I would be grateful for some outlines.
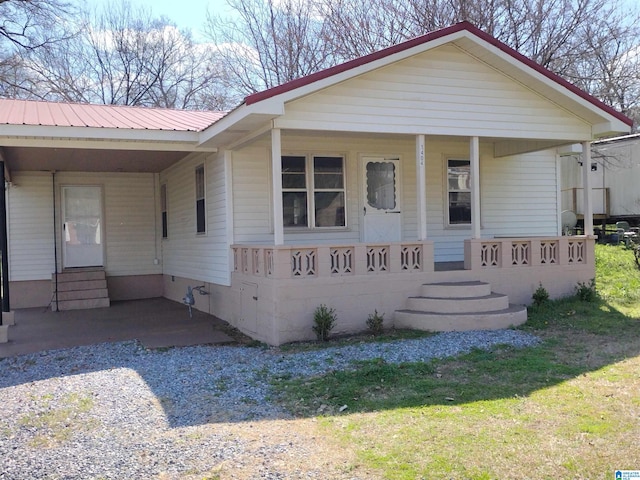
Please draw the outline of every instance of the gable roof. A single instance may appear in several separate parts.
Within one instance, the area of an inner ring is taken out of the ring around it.
[[[431,32],[426,34],[338,65],[257,93],[247,96],[244,104],[248,106],[295,90],[355,69],[409,50],[461,32],[467,32],[490,44],[516,61],[526,66],[574,94],[629,126],[633,126],[633,120],[572,84],[556,74],[545,68],[488,34],[484,32],[466,20],[455,25]]]
[[[116,129],[197,132],[202,131],[224,116],[227,112],[175,110],[169,109],[123,106],[64,103],[8,99],[0,99],[0,125],[18,125],[72,127],[112,128]]]

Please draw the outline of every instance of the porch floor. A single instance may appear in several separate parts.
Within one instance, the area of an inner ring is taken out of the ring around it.
[[[147,348],[157,348],[209,344],[225,344],[238,343],[244,340],[243,336],[235,331],[225,322],[211,315],[193,309],[193,318],[189,317],[187,306],[164,298],[156,298],[144,300],[113,302],[111,307],[86,310],[74,310],[54,312],[44,308],[15,309],[15,324],[8,329],[8,343],[0,344],[0,358],[3,358],[44,351],[110,342],[138,340]]]

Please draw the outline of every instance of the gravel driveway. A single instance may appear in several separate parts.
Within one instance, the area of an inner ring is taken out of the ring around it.
[[[146,349],[135,342],[104,344],[53,351],[0,360],[0,479],[125,479],[304,478],[370,478],[350,468],[348,451],[334,457],[322,455],[322,448],[333,448],[317,435],[313,419],[291,419],[287,413],[269,400],[271,378],[278,375],[309,376],[332,370],[349,368],[353,361],[380,358],[391,363],[426,361],[502,344],[526,347],[539,341],[534,336],[515,330],[446,333],[415,340],[402,340],[389,343],[366,343],[298,353],[283,353],[279,350],[244,347],[186,347],[159,351]]]

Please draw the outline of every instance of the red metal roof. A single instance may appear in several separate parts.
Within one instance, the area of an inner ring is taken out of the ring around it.
[[[495,38],[476,27],[468,21],[464,21],[457,24],[416,37],[407,41],[344,63],[254,94],[245,97],[245,104],[250,105],[278,95],[355,68],[449,35],[465,30],[492,45],[522,63],[533,69],[587,101],[628,125],[633,126],[633,120],[580,89],[556,74],[543,67]]]
[[[202,131],[224,116],[227,112],[195,111],[123,106],[82,104],[6,99],[0,99],[0,125],[22,125],[45,126],[82,127],[148,130],[183,131]]]

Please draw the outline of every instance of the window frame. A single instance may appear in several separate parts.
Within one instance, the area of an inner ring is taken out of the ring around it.
[[[167,183],[160,183],[160,200],[161,222],[161,239],[168,239],[168,190]]]
[[[445,202],[445,225],[449,228],[457,228],[466,229],[471,228],[472,218],[470,217],[468,222],[451,222],[451,193],[461,193],[468,192],[471,200],[471,182],[470,173],[471,163],[469,158],[458,156],[451,156],[446,158],[444,162]],[[469,189],[455,189],[450,188],[449,177],[449,166],[451,161],[466,162],[469,167],[469,181],[468,179]]]
[[[199,164],[194,168],[195,178],[195,193],[195,215],[196,235],[205,235],[207,232],[206,205],[206,169],[204,164]],[[201,180],[202,185],[199,185],[199,180]]]
[[[284,187],[284,179],[287,174],[283,170],[282,175],[283,181],[282,194],[290,192],[304,192],[306,195],[306,205],[307,219],[306,224],[298,225],[284,225],[284,229],[297,231],[306,230],[343,230],[348,228],[347,207],[347,188],[346,155],[333,153],[307,153],[303,154],[297,153],[283,153],[281,156],[281,164],[284,158],[304,158],[305,172],[304,170],[305,180],[304,188],[300,187]],[[324,192],[338,192],[342,194],[344,211],[343,214],[343,225],[317,226],[316,203],[316,193],[322,193]],[[315,160],[318,158],[333,158],[341,160],[342,188],[315,188]],[[283,218],[284,216],[284,200],[283,202]]]

